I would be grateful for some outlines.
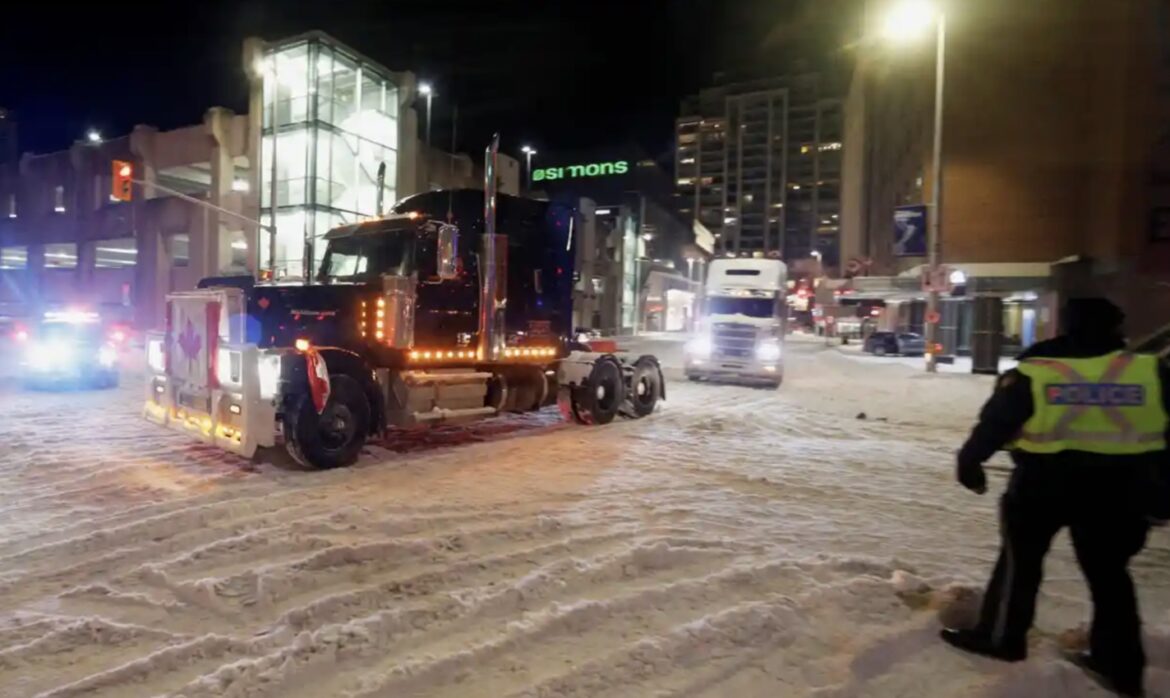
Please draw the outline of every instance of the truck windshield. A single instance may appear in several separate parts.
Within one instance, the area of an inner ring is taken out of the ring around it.
[[[396,233],[386,233],[375,235],[361,235],[331,240],[328,245],[319,276],[320,281],[362,281],[371,280],[385,274],[407,276],[414,272],[414,244],[415,236],[412,230]]]
[[[725,297],[719,296],[707,298],[707,309],[710,314],[721,315],[727,315],[738,314],[758,318],[768,318],[774,315],[775,302],[773,298],[731,297]]]

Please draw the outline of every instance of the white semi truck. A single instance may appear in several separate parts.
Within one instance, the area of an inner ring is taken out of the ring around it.
[[[783,379],[783,359],[787,317],[787,267],[781,260],[758,258],[719,258],[710,263],[695,335],[686,346],[685,373],[690,380],[726,380],[759,383],[779,387]]]

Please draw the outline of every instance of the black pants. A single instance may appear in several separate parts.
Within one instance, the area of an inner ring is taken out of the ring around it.
[[[1090,589],[1094,609],[1089,647],[1098,665],[1113,679],[1124,685],[1140,686],[1145,663],[1140,633],[1140,620],[1133,583],[1128,571],[1129,560],[1144,547],[1149,527],[1140,502],[1140,483],[1106,467],[1078,468],[1016,467],[1001,503],[1002,548],[983,602],[978,630],[987,634],[996,646],[1015,649],[1026,648],[1026,636],[1034,620],[1036,599],[1043,575],[1043,560],[1057,531],[1068,525],[1078,561]]]

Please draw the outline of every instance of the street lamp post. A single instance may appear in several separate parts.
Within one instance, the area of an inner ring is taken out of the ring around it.
[[[935,94],[933,122],[932,171],[931,176],[932,196],[928,226],[928,264],[929,284],[925,327],[926,359],[925,368],[927,372],[937,372],[937,354],[936,350],[940,295],[939,288],[941,256],[941,223],[943,208],[943,128],[945,72],[946,19],[945,14],[924,0],[906,0],[887,17],[884,28],[885,37],[892,40],[903,40],[920,34],[934,24],[936,36]]]
[[[524,145],[521,150],[526,155],[526,172],[527,188],[531,193],[532,187],[532,158],[537,152],[535,149],[528,145]]]

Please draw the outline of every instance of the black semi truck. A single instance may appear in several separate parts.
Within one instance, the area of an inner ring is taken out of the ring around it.
[[[165,330],[149,336],[146,418],[244,456],[282,442],[297,461],[320,469],[354,462],[367,439],[381,437],[387,430],[536,410],[557,403],[566,417],[585,424],[606,424],[618,415],[637,418],[650,414],[666,393],[661,368],[654,356],[631,357],[606,347],[577,343],[572,328],[576,212],[572,205],[498,195],[494,187],[495,144],[487,150],[485,190],[434,191],[401,200],[391,215],[330,230],[314,278],[299,283],[257,282],[251,277],[205,279],[197,290],[168,295]]]

